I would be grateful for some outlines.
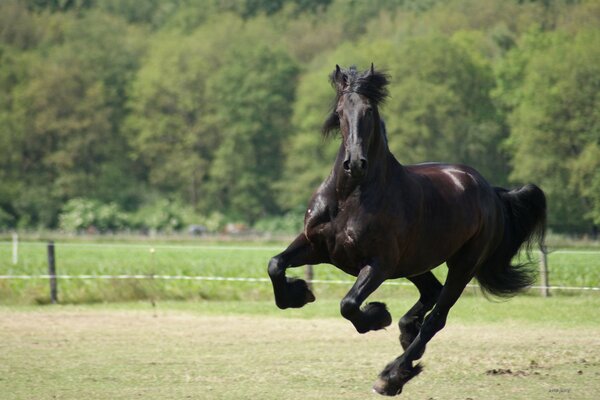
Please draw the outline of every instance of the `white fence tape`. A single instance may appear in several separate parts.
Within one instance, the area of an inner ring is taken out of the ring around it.
[[[246,282],[261,283],[270,282],[270,279],[266,278],[238,277],[204,276],[170,275],[56,275],[56,279],[143,279],[174,280],[207,281]],[[552,290],[572,290],[595,291],[600,291],[600,287],[585,287],[563,286],[537,286],[531,286],[531,289],[540,289],[544,288]],[[14,279],[18,280],[43,279],[50,279],[52,275],[0,275],[0,280],[7,280]],[[308,281],[309,283],[318,284],[336,284],[351,285],[355,282],[351,280],[320,280],[317,279]],[[383,285],[396,286],[413,286],[413,284],[408,282],[384,282]],[[466,287],[475,288],[479,285],[470,284]]]
[[[55,242],[57,246],[100,248],[104,247],[113,248],[133,248],[148,249],[152,248],[157,249],[174,249],[197,250],[234,250],[263,251],[283,251],[286,246],[240,246],[221,244],[222,245],[214,244],[201,245],[187,244],[161,244],[123,243],[97,243],[75,242]],[[600,250],[589,250],[565,249],[563,250],[549,250],[547,254],[579,254],[600,255]],[[41,241],[19,241],[19,245],[33,245],[46,246],[48,243]],[[0,241],[0,244],[11,244],[11,241]]]
[[[78,243],[60,242],[60,247],[114,248],[161,249],[194,250],[267,251],[281,251],[284,247],[268,246],[242,246],[220,245],[164,245],[123,243]],[[148,279],[171,280],[206,281],[245,282],[270,282],[269,278],[233,277],[208,276],[165,275],[55,275],[59,279]],[[600,291],[600,287],[550,286],[531,286],[532,289],[567,290]],[[51,275],[43,275],[0,275],[0,280],[20,279],[24,280],[33,279],[50,279]],[[577,254],[600,255],[600,251],[571,249],[551,251],[547,254]],[[331,284],[352,285],[355,281],[349,280],[322,280],[316,279],[309,282],[315,284]],[[389,281],[382,284],[393,286],[413,286],[410,282]],[[26,241],[19,244],[47,246],[46,242]],[[8,244],[13,242],[0,241],[0,244]],[[466,287],[478,287],[478,285],[471,284]]]
[[[286,246],[256,246],[214,245],[188,245],[184,244],[180,245],[160,244],[155,245],[151,244],[121,243],[86,243],[64,242],[55,242],[55,246],[66,247],[101,248],[122,248],[155,249],[199,250],[234,250],[263,251],[283,251]],[[47,242],[24,241],[20,241],[19,245],[47,246]],[[0,244],[8,244],[13,243],[8,241],[0,241]]]

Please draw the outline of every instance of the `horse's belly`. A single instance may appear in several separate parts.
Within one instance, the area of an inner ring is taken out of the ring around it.
[[[426,260],[425,261],[419,260],[418,261],[412,260],[405,260],[401,259],[398,263],[394,272],[390,278],[394,279],[399,278],[404,278],[419,275],[432,270],[442,264],[445,260],[440,261],[436,261]]]
[[[440,239],[435,247],[428,245],[417,245],[405,248],[398,260],[396,271],[394,278],[415,276],[429,271],[441,265],[445,262],[463,246],[464,242],[451,243],[447,240]]]
[[[360,269],[365,266],[358,263],[351,259],[347,253],[338,251],[336,251],[331,254],[331,264],[347,274],[354,276],[358,276]]]

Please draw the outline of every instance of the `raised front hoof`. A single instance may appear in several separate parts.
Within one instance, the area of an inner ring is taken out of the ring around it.
[[[291,308],[302,308],[305,304],[316,301],[316,299],[314,295],[308,287],[307,283],[303,280],[295,278],[287,278],[286,285],[283,294],[283,298],[277,301],[277,306],[282,309]]]
[[[404,367],[398,370],[389,369],[390,365],[382,372],[373,387],[373,391],[379,394],[389,396],[395,396],[401,394],[404,385],[422,371],[422,366],[418,364],[413,367]]]
[[[355,323],[355,327],[359,333],[365,333],[369,331],[379,330],[389,326],[392,322],[392,318],[384,303],[376,302],[366,304],[362,311],[361,318]]]

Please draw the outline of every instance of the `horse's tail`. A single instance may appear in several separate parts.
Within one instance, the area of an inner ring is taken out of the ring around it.
[[[503,206],[504,222],[504,234],[499,246],[480,267],[476,274],[476,278],[484,292],[501,297],[509,297],[532,285],[536,279],[536,271],[532,267],[532,263],[528,262],[512,265],[511,260],[524,244],[529,261],[530,253],[533,244],[537,243],[542,250],[546,228],[546,198],[544,192],[538,187],[532,184],[528,184],[522,188],[510,191],[500,188],[494,188],[497,195],[500,199]]]

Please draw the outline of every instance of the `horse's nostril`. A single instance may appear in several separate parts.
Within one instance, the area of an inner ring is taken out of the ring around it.
[[[350,169],[350,160],[345,160],[343,163],[343,167],[345,171],[349,171]]]
[[[360,165],[362,170],[366,170],[368,165],[368,163],[366,159],[361,159],[360,161]]]

